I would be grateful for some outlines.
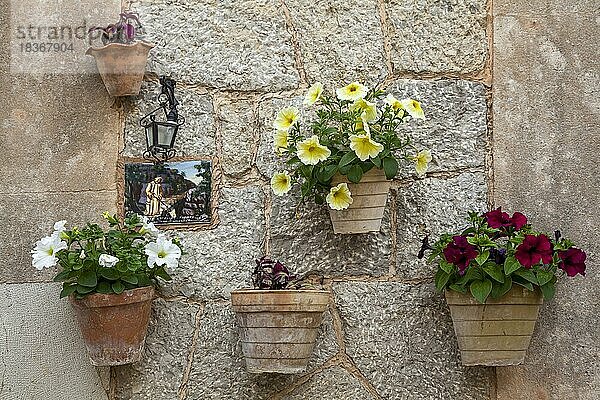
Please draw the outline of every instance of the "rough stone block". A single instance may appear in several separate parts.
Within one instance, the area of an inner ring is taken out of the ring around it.
[[[316,81],[339,87],[354,81],[360,81],[371,86],[384,79],[386,73],[383,35],[376,1],[342,0],[321,0],[308,2],[300,0],[286,0],[292,19],[292,23],[297,33],[304,67],[310,84]]]
[[[354,360],[357,367],[374,386],[382,398],[391,400],[432,399],[489,400],[491,368],[463,367],[459,361],[459,352],[448,309],[443,297],[435,292],[433,285],[421,285],[415,286],[391,282],[355,282],[334,284],[334,290],[337,305],[343,322],[348,355]]]
[[[385,89],[399,99],[406,98],[413,98],[421,102],[427,120],[412,120],[401,127],[402,131],[409,135],[418,149],[427,148],[431,150],[433,159],[428,170],[430,172],[451,171],[463,168],[483,167],[485,163],[485,156],[487,148],[487,116],[486,89],[482,84],[461,80],[419,81],[415,80],[397,80]],[[406,167],[400,169],[398,177],[403,178],[415,174],[413,163],[406,163]]]
[[[199,311],[199,306],[177,302],[167,302],[161,299],[156,299],[153,304],[153,310],[146,340],[144,355],[140,362],[127,366],[116,367],[114,370],[116,379],[117,399],[129,400],[174,399],[178,397],[178,391],[183,380],[184,372],[188,364],[188,357],[192,347],[196,316]]]
[[[160,51],[154,52],[149,68],[161,73],[171,74],[175,79],[191,84],[228,89],[274,91],[297,87],[299,80],[298,73],[295,68],[291,37],[286,28],[284,15],[279,2],[274,0],[228,0],[216,2],[207,0],[192,2],[173,2],[169,0],[144,0],[133,4],[133,8],[139,13],[147,32],[147,39],[157,44]]]
[[[472,73],[483,69],[487,58],[486,19],[486,0],[459,0],[442,2],[435,0],[385,0],[388,17],[392,57],[395,72],[403,71],[441,73]]]
[[[187,399],[195,400],[221,398],[265,400],[299,378],[299,375],[265,374],[250,374],[246,372],[237,328],[233,312],[229,303],[210,303],[206,307],[201,323],[196,350],[187,393]],[[327,360],[337,352],[329,313],[327,313],[316,345],[315,352],[308,368],[313,369]]]
[[[66,299],[59,299],[60,285],[56,284],[25,283],[21,284],[0,284],[0,344],[0,400],[35,400],[48,399],[57,400],[74,399],[107,400],[107,396],[94,367],[90,363],[82,337],[73,312]]]
[[[271,252],[273,256],[281,261],[292,270],[298,273],[305,273],[311,271],[325,276],[366,275],[380,276],[389,273],[389,260],[391,243],[390,236],[389,201],[385,211],[380,232],[349,235],[338,235],[334,234],[327,206],[318,206],[313,203],[308,203],[296,213],[296,206],[299,201],[299,196],[288,195],[280,197],[273,195],[271,222]]]
[[[262,243],[264,235],[263,195],[260,187],[252,186],[241,189],[225,188],[222,192],[219,207],[220,224],[214,230],[193,232],[179,232],[185,252],[177,269],[172,271],[173,281],[165,285],[163,292],[169,295],[181,295],[202,299],[229,298],[232,290],[250,286],[250,276],[254,266],[254,259],[262,255]]]
[[[372,398],[371,394],[347,371],[342,368],[336,366],[327,369],[315,375],[307,382],[292,392],[292,394],[283,397],[283,400],[337,400],[341,399],[348,400],[364,400]]]
[[[43,271],[36,270],[31,264],[31,256],[30,251],[38,240],[52,233],[54,222],[64,219],[68,221],[67,227],[84,224],[89,221],[100,222],[104,219],[100,216],[103,211],[115,212],[116,192],[112,191],[91,191],[74,193],[40,193],[3,195],[3,205],[0,209],[0,257],[8,261],[0,270],[0,282],[26,282],[49,281],[57,272],[56,268],[47,269]]]
[[[119,114],[112,106],[113,100],[109,97],[98,75],[74,75],[69,77],[45,75],[40,76],[0,74],[0,103],[4,105],[0,111],[0,157],[3,161],[0,166],[0,174],[3,178],[0,187],[0,193],[80,191],[115,188],[115,173],[105,173],[115,169],[120,131]],[[78,94],[85,90],[85,100]]]
[[[419,180],[408,186],[403,186],[398,189],[397,258],[397,275],[407,279],[434,276],[436,265],[426,263],[426,258],[418,260],[417,255],[421,246],[421,241],[426,235],[430,235],[430,244],[434,243],[441,234],[448,232],[456,232],[468,226],[468,211],[485,211],[486,205],[487,188],[484,173],[465,173],[449,179],[428,179]]]
[[[251,99],[222,99],[219,104],[219,112],[217,117],[221,126],[222,143],[221,156],[221,165],[225,174],[241,177],[244,173],[250,169],[252,164],[255,150],[257,146],[255,136],[259,135],[256,129],[255,102]]]
[[[192,89],[186,89],[176,86],[175,95],[179,102],[178,111],[186,120],[185,124],[180,127],[176,138],[175,147],[178,156],[197,156],[216,155],[216,135],[214,123],[213,108],[211,97]],[[142,157],[146,147],[145,129],[140,126],[140,119],[158,107],[158,97],[161,89],[160,84],[153,82],[144,82],[140,96],[126,104],[125,139],[125,147],[121,155],[132,157]]]

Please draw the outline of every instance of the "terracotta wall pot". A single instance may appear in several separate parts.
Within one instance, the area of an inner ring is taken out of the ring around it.
[[[328,291],[308,290],[259,290],[247,289],[232,292],[232,304],[240,331],[240,337],[245,358],[247,371],[251,373],[262,373],[266,372],[290,374],[304,372],[311,357],[322,320],[323,313],[327,308],[329,296]]]
[[[97,66],[109,94],[116,97],[134,95],[139,94],[146,66],[149,51],[154,47],[154,44],[143,42],[137,42],[133,44],[128,44],[112,43],[99,48],[89,48],[85,54],[93,56],[96,60]]]
[[[92,364],[96,366],[110,366],[127,364],[139,361],[141,358],[151,311],[151,304],[154,297],[154,287],[144,287],[125,291],[121,295],[111,294],[93,294],[77,300],[72,295],[69,300],[73,306],[88,352]]]
[[[356,184],[350,183],[345,176],[337,175],[332,179],[332,187],[343,182],[347,182],[354,202],[345,210],[338,211],[330,209],[330,216],[335,234],[350,234],[374,232],[378,232],[380,229],[390,187],[391,181],[386,179],[384,170],[374,168],[364,174],[360,182]]]
[[[513,283],[513,288],[503,297],[496,300],[489,298],[485,304],[480,304],[469,294],[463,294],[453,291],[446,291],[446,298],[449,305],[456,335],[461,353],[461,360],[463,365],[471,366],[475,365],[498,366],[517,365],[523,362],[528,347],[533,333],[540,306],[543,300],[539,290],[532,292]]]

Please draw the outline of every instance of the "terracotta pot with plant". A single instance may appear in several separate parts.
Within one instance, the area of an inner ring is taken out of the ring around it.
[[[429,150],[418,150],[412,143],[411,138],[399,128],[410,118],[424,119],[424,114],[419,102],[412,99],[399,100],[379,89],[369,89],[356,81],[335,91],[335,95],[325,92],[322,84],[316,83],[309,89],[303,105],[315,108],[316,119],[308,122],[303,129],[300,119],[300,110],[295,107],[287,107],[279,111],[273,124],[276,131],[274,141],[275,152],[286,159],[287,170],[273,174],[271,185],[275,195],[284,195],[295,185],[299,186],[303,204],[306,199],[313,199],[317,205],[328,203],[334,232],[343,234],[379,232],[392,179],[397,175],[401,160],[415,161],[417,175],[424,175],[431,157]]]
[[[572,277],[578,274],[585,275],[586,254],[567,239],[561,237],[560,232],[556,231],[553,239],[548,235],[534,230],[523,213],[515,212],[512,217],[499,208],[484,214],[470,213],[470,225],[459,234],[445,234],[430,248],[425,240],[421,255],[426,248],[433,250],[429,260],[437,262],[438,268],[435,278],[436,289],[444,291],[451,313],[463,365],[505,366],[522,363],[531,340],[542,299],[550,300],[554,295],[557,281],[565,275]]]
[[[96,224],[89,223],[83,228],[73,227],[70,231],[65,228],[66,221],[60,221],[55,224],[53,233],[37,242],[32,252],[33,266],[40,270],[58,265],[63,269],[55,276],[54,281],[64,283],[59,297],[68,297],[74,309],[92,364],[98,366],[109,366],[133,363],[141,359],[154,296],[154,288],[163,280],[172,280],[166,270],[175,268],[182,253],[178,240],[167,239],[147,218],[136,215],[129,216],[122,220],[105,213],[109,226],[107,230]]]
[[[136,13],[128,12],[122,12],[118,22],[110,25],[105,28],[98,27],[91,28],[89,32],[90,43],[98,37],[98,31],[102,43],[102,47],[90,47],[85,54],[93,56],[96,60],[97,67],[109,94],[116,97],[135,95],[139,94],[147,62],[149,51],[153,48],[154,44],[140,40],[143,33],[143,28]]]
[[[317,290],[292,274],[288,270],[282,263],[264,257],[256,261],[257,265],[252,276],[254,288],[237,290],[231,293],[231,300],[237,323],[240,329],[240,337],[245,358],[247,371],[253,373],[278,373],[291,374],[305,371],[314,348],[324,312],[327,308],[330,293],[323,290]]]

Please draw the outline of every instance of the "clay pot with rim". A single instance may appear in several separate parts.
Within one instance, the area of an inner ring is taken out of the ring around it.
[[[353,202],[346,210],[329,210],[334,232],[337,234],[353,234],[375,232],[379,232],[387,200],[389,190],[391,185],[391,181],[387,179],[383,170],[378,168],[374,168],[363,174],[361,181],[358,183],[350,183],[346,177],[338,174],[332,180],[331,186],[335,186],[342,182],[346,182],[351,193]]]
[[[149,286],[124,291],[120,294],[101,294],[97,293],[88,295],[81,299],[76,299],[72,294],[69,299],[74,309],[88,352],[91,363],[96,366],[111,366],[128,364],[136,362],[141,359],[151,312],[151,304],[154,297],[154,288]]]
[[[464,294],[455,291],[447,290],[445,294],[450,310],[461,355],[461,361],[463,365],[468,366],[482,365],[487,366],[502,366],[517,365],[522,363],[531,340],[540,307],[544,299],[539,289],[532,291],[515,284],[506,295],[498,299],[488,298],[485,304],[481,304],[468,293]]]
[[[112,96],[117,97],[135,95],[139,94],[144,75],[149,52],[155,45],[144,41],[140,41],[132,44],[111,43],[99,48],[90,47],[85,54],[93,56],[96,60],[98,69],[108,92]]]
[[[308,362],[312,354],[324,313],[327,308],[329,299],[329,292],[320,290],[269,290],[244,289],[231,292],[231,300],[237,323],[240,329],[240,339],[248,373],[273,373],[292,374],[304,372],[307,368]]]

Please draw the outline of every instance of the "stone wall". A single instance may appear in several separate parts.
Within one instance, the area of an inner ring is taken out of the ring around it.
[[[178,232],[187,250],[172,283],[166,286],[155,306],[144,360],[138,364],[113,369],[113,392],[115,399],[425,399],[489,399],[493,391],[493,369],[461,367],[447,306],[432,284],[433,268],[416,259],[422,236],[460,227],[469,209],[485,210],[488,199],[486,159],[488,148],[488,88],[483,81],[488,73],[486,1],[441,2],[253,0],[176,2],[156,0],[131,2],[146,24],[149,39],[158,44],[148,68],[155,73],[172,75],[178,81],[177,92],[187,123],[183,128],[178,149],[186,156],[218,156],[224,173],[219,206],[220,226],[205,232]],[[334,235],[326,208],[309,207],[296,219],[293,198],[271,196],[269,176],[281,166],[272,152],[272,122],[277,111],[287,104],[299,105],[307,86],[318,80],[331,89],[358,79],[371,86],[379,83],[398,97],[414,97],[422,101],[428,120],[408,127],[419,144],[433,149],[434,164],[425,178],[417,178],[408,168],[394,181],[381,233],[349,236]],[[332,298],[308,373],[295,376],[246,374],[234,317],[229,302],[231,290],[249,285],[249,275],[255,257],[268,253],[300,272],[312,271],[322,276]],[[125,156],[140,156],[143,137],[136,120],[153,105],[158,87],[154,74],[149,74],[140,98],[126,104]]]

